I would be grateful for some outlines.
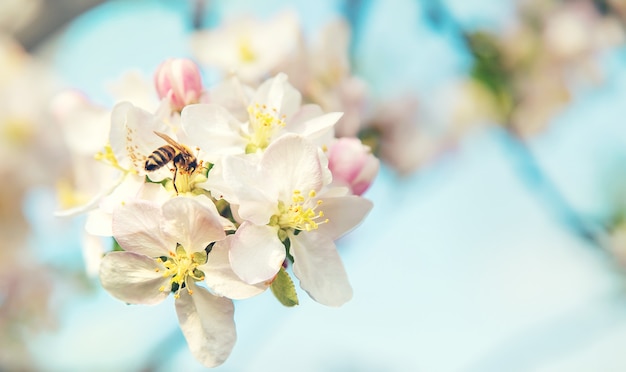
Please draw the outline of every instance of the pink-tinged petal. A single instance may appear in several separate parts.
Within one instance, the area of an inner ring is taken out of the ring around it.
[[[328,223],[320,224],[317,232],[324,235],[333,240],[335,240],[351,230],[362,222],[373,206],[372,202],[361,197],[351,195],[342,197],[321,198],[322,204],[317,208],[324,212],[324,218],[328,218]]]
[[[341,185],[347,185],[351,187],[352,191],[355,195],[360,195],[368,189],[378,172],[379,166],[379,161],[371,152],[369,147],[362,144],[359,138],[345,137],[335,141],[328,151],[329,167],[333,175],[333,183]]]
[[[126,204],[117,208],[113,213],[112,231],[114,237],[124,250],[142,254],[153,257],[167,256],[170,250],[174,250],[176,246],[176,241],[169,239],[161,233],[161,210],[159,205],[152,202],[137,200]]]
[[[212,209],[208,208],[196,200],[186,197],[176,197],[163,204],[162,209],[163,218],[161,227],[165,235],[169,237],[170,241],[182,244],[186,251],[196,252],[203,251],[210,243],[225,238],[225,233],[222,224],[216,209]]]
[[[279,200],[287,201],[291,201],[294,190],[298,190],[305,194],[312,190],[319,191],[323,184],[323,175],[318,155],[317,148],[311,143],[302,137],[292,134],[286,134],[281,137],[271,144],[266,150],[261,161],[262,178],[268,185],[272,184],[277,188]]]
[[[100,266],[100,280],[103,288],[116,298],[130,304],[156,304],[162,301],[168,296],[170,287],[170,278],[162,275],[165,268],[153,258],[131,252],[111,252],[103,257]],[[160,291],[161,286],[165,288],[165,291]]]
[[[233,271],[243,280],[249,284],[255,284],[262,283],[274,277],[279,270],[285,258],[286,254],[284,246],[278,238],[276,228],[268,226],[260,226],[244,222],[239,228],[234,236],[231,246],[229,257]]]
[[[230,235],[224,240],[217,242],[213,247],[209,254],[207,264],[197,267],[205,273],[205,281],[207,285],[215,294],[233,299],[245,299],[260,294],[268,288],[269,284],[264,282],[253,285],[244,282],[233,271],[230,263],[229,254],[231,244],[234,239],[234,235]]]
[[[236,332],[234,320],[234,306],[230,299],[214,296],[204,288],[196,286],[192,281],[188,287],[194,292],[190,295],[187,290],[180,290],[180,296],[175,302],[176,310],[180,325],[192,355],[206,367],[214,367],[223,363],[229,356],[236,341]]]
[[[294,259],[293,272],[300,281],[301,286],[315,301],[328,306],[340,306],[352,298],[352,289],[349,283],[348,278],[340,257],[332,240],[316,232],[303,232],[296,236],[290,236],[291,245],[290,252]]]
[[[218,105],[212,104],[196,104],[186,106],[181,113],[181,125],[187,136],[191,140],[190,144],[197,146],[207,154],[209,161],[215,162],[219,156],[241,154],[245,152],[246,141],[240,134],[242,124],[224,108]]]
[[[355,195],[362,195],[370,187],[372,183],[379,171],[380,165],[380,161],[374,155],[370,154],[366,163],[357,177],[353,181],[352,190]]]
[[[179,111],[188,104],[197,103],[202,91],[202,86],[201,77],[199,69],[195,63],[189,59],[175,58],[171,58],[163,62],[157,69],[154,76],[154,82],[159,98],[168,98],[173,110]]]

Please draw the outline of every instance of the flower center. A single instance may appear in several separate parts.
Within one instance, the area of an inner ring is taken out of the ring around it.
[[[167,187],[170,192],[172,187],[177,194],[194,193],[202,193],[203,189],[201,188],[196,188],[197,184],[205,182],[208,178],[203,173],[198,170],[204,169],[200,167],[192,172],[181,169],[175,170],[176,173],[175,182],[167,183],[166,189]]]
[[[169,291],[174,292],[174,298],[179,298],[181,289],[186,288],[190,296],[192,292],[188,284],[190,278],[195,281],[200,281],[204,280],[204,273],[196,267],[207,262],[207,254],[205,251],[195,252],[189,255],[181,244],[177,244],[176,252],[170,252],[169,257],[163,256],[155,259],[158,263],[162,263],[165,269],[162,277],[171,277],[170,282],[171,286]],[[158,288],[162,292],[166,290],[165,286]]]
[[[278,111],[275,107],[270,109],[265,105],[261,105],[257,103],[249,106],[247,110],[249,114],[250,125],[253,132],[250,137],[249,142],[246,148],[246,153],[251,153],[255,152],[259,149],[263,150],[268,146],[272,136],[277,129],[285,126],[285,115],[279,116]]]
[[[317,229],[320,224],[327,223],[329,219],[323,219],[324,215],[323,211],[316,209],[323,204],[323,200],[312,201],[316,195],[316,191],[312,190],[308,193],[308,197],[305,197],[300,190],[294,190],[292,197],[292,203],[287,206],[283,201],[279,202],[279,214],[273,217],[270,224],[276,224],[282,229],[290,229],[304,231],[309,231]]]

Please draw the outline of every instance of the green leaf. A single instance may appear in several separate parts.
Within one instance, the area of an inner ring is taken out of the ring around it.
[[[299,304],[294,284],[290,276],[282,266],[276,277],[270,286],[273,294],[284,306],[291,307],[295,306]]]
[[[124,251],[124,250],[114,238],[113,240],[113,244],[112,251]]]

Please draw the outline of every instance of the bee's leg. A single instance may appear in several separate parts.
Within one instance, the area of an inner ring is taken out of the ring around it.
[[[178,168],[175,164],[174,169],[173,181],[172,179],[174,189],[177,195],[179,194],[177,188],[176,183],[176,179],[178,171]]]

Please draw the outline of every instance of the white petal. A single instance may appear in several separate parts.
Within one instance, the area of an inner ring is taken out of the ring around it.
[[[245,221],[239,228],[234,236],[232,243],[229,256],[231,265],[233,270],[241,279],[250,284],[255,284],[264,282],[274,277],[279,270],[285,258],[286,254],[284,246],[277,237],[277,231],[275,227],[254,225]]]
[[[323,185],[328,185],[332,182],[333,178],[332,172],[329,167],[329,161],[327,156],[324,152],[321,146],[317,148],[318,152],[318,159],[319,157],[320,164],[322,171],[322,179]]]
[[[248,284],[241,280],[233,271],[230,263],[229,254],[231,244],[235,235],[230,235],[224,240],[217,242],[213,247],[208,256],[208,263],[199,267],[205,274],[205,281],[207,285],[212,291],[218,295],[234,299],[243,299],[251,297],[261,293],[268,288],[268,284],[263,282],[255,285]]]
[[[223,160],[230,158],[230,156],[223,159],[218,159],[213,165],[205,182],[199,183],[195,186],[209,191],[214,198],[219,199],[225,199],[230,203],[238,203],[238,199],[236,198],[236,194],[229,183],[224,177],[223,166]]]
[[[333,186],[324,190],[323,192],[324,193],[319,196],[320,199],[326,199],[340,197],[348,196],[352,195],[350,190],[348,187],[344,186]]]
[[[302,124],[304,128],[303,132],[301,134],[311,140],[321,137],[329,131],[331,131],[336,123],[344,114],[340,112],[331,112],[323,115],[309,120]]]
[[[119,206],[124,204],[131,200],[135,199],[139,192],[144,187],[145,181],[144,177],[134,174],[124,174],[122,182],[106,197],[100,202],[99,208],[110,213]]]
[[[63,131],[64,138],[68,146],[72,151],[80,154],[93,156],[96,152],[101,151],[105,145],[110,125],[110,112],[106,109],[98,106],[88,101],[79,91],[68,90],[59,93],[52,101],[52,108]]]
[[[102,236],[113,236],[112,227],[112,217],[111,213],[106,212],[101,209],[97,209],[90,211],[87,215],[85,226],[85,231],[91,235]]]
[[[206,289],[197,286],[191,281],[189,288],[194,292],[190,295],[187,290],[180,290],[180,297],[175,302],[176,310],[181,329],[186,339],[191,352],[197,360],[207,367],[214,367],[223,363],[229,356],[236,341],[236,332],[234,320],[234,307],[232,301],[226,298],[212,295]]]
[[[239,19],[233,23],[225,24],[224,28],[218,28],[211,30],[203,30],[192,34],[190,39],[191,45],[195,55],[201,63],[220,68],[225,70],[237,63],[239,59],[237,51],[238,42],[237,37],[240,35],[234,31],[233,27],[237,26],[242,32],[247,30],[245,20]]]
[[[231,156],[223,160],[222,176],[224,181],[230,187],[230,191],[223,195],[228,201],[240,205],[239,213],[241,217],[250,221],[256,224],[263,225],[268,223],[271,216],[276,213],[278,194],[275,183],[269,182],[269,179],[260,177],[256,156]]]
[[[181,113],[181,121],[183,129],[193,145],[200,147],[208,155],[208,160],[214,163],[219,156],[241,154],[245,152],[246,141],[239,133],[242,124],[224,108],[218,105],[212,104],[196,104],[186,106]]]
[[[289,118],[300,107],[301,101],[301,95],[294,87],[289,84],[287,75],[283,73],[279,73],[273,78],[266,81],[260,85],[254,97],[252,102],[264,105],[271,109],[275,109],[281,115],[285,115]]]
[[[117,80],[106,84],[106,90],[114,99],[117,102],[125,101],[132,102],[135,106],[150,110],[158,106],[158,102],[154,90],[154,84],[152,79],[139,70],[128,70],[121,75]]]
[[[82,245],[83,261],[84,259],[87,274],[91,276],[95,276],[98,274],[102,258],[105,251],[105,246],[102,237],[93,235],[86,232],[82,235],[81,241]]]
[[[225,233],[222,224],[216,209],[212,209],[208,208],[199,202],[191,198],[182,197],[176,197],[164,203],[162,207],[163,219],[161,227],[164,233],[169,239],[181,244],[189,252],[191,251],[195,252],[204,250],[206,246],[213,242],[225,238]]]
[[[300,281],[301,287],[316,301],[327,306],[340,306],[352,298],[352,290],[340,257],[332,240],[316,232],[303,232],[296,236],[290,236],[291,245],[290,252],[294,259],[293,272]]]
[[[323,176],[318,155],[317,148],[308,141],[298,135],[290,134],[286,134],[278,139],[269,146],[266,150],[261,161],[262,177],[267,182],[272,182],[278,189],[278,196],[280,200],[291,202],[292,194],[294,190],[298,190],[305,194],[312,190],[319,191],[323,184]]]
[[[303,134],[306,128],[304,124],[308,121],[314,118],[324,115],[324,112],[320,106],[316,104],[306,104],[301,106],[293,116],[289,118],[287,118],[290,131],[299,134]]]
[[[154,134],[155,131],[173,135],[165,122],[148,112],[134,106],[130,103],[126,102],[122,102],[115,106],[111,114],[111,124],[110,141],[111,147],[119,164],[126,169],[133,169],[142,175],[145,171],[144,168],[146,157],[159,147],[166,144],[161,138]]]
[[[244,122],[248,120],[249,115],[246,109],[251,97],[254,93],[254,89],[240,82],[235,75],[234,76],[217,84],[211,87],[208,96],[208,100],[206,101],[223,107],[239,121]]]
[[[236,227],[234,223],[227,218],[221,216],[217,209],[215,203],[205,195],[199,194],[201,195],[194,196],[193,199],[212,211],[216,215],[217,215],[224,231],[235,231]],[[232,208],[232,203],[231,206]]]
[[[103,257],[100,266],[100,280],[104,289],[118,299],[131,304],[155,304],[164,300],[169,293],[169,277],[163,277],[162,273],[165,268],[154,259],[143,255],[130,252],[111,252]],[[164,292],[158,289],[163,286],[167,289]]]
[[[138,192],[136,196],[139,199],[151,201],[161,205],[168,200],[172,198],[171,192],[167,190],[161,184],[153,183],[143,183]]]
[[[174,250],[176,246],[176,241],[166,237],[161,232],[161,210],[159,205],[152,202],[137,200],[126,204],[117,208],[113,213],[113,223],[112,228],[113,236],[124,250],[143,254],[152,257],[167,256],[170,250]]]
[[[55,212],[55,216],[64,217],[71,217],[85,212],[93,209],[97,207],[102,201],[105,197],[109,195],[123,182],[127,175],[121,174],[118,178],[114,180],[109,184],[107,184],[105,188],[96,195],[89,200],[86,204],[69,209]]]
[[[324,212],[324,217],[330,221],[328,223],[320,224],[317,232],[326,236],[333,240],[338,238],[348,232],[362,222],[373,206],[372,202],[359,196],[351,196],[322,198],[322,204],[317,208]]]

